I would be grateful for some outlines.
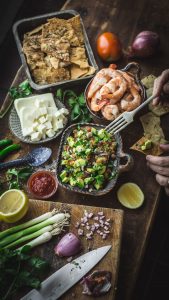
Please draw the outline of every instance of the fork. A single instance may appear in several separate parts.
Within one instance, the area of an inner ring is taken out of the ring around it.
[[[105,129],[107,132],[115,134],[119,132],[125,128],[127,126],[134,121],[134,117],[136,113],[149,103],[149,102],[155,98],[156,97],[152,95],[151,97],[150,97],[139,106],[137,108],[130,112],[125,112],[123,113],[117,118],[107,126],[106,125]]]

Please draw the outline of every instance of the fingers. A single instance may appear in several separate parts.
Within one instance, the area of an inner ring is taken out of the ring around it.
[[[163,87],[163,91],[165,94],[169,94],[169,82],[167,82]]]
[[[159,174],[156,174],[156,180],[160,185],[161,186],[168,187],[169,189],[169,177],[166,177]]]
[[[167,196],[169,196],[169,187],[165,187],[165,191]]]
[[[168,167],[169,170],[169,156],[160,157],[156,156],[148,155],[147,154],[146,159],[149,164],[161,167]]]
[[[153,105],[157,105],[158,104],[160,99],[159,98],[161,93],[163,89],[163,87],[167,82],[169,79],[169,69],[168,69],[164,71],[163,71],[161,75],[157,78],[155,79],[154,84],[153,91],[153,95],[157,97],[153,100]]]
[[[169,176],[169,167],[163,167],[149,163],[147,163],[148,167],[150,167],[151,171],[152,170],[156,173],[161,174],[159,175]]]
[[[169,144],[160,144],[160,148],[165,152],[169,152]]]

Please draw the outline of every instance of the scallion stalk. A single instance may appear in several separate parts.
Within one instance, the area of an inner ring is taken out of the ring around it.
[[[52,239],[53,235],[51,232],[46,232],[44,233],[38,237],[34,239],[25,245],[23,246],[20,246],[22,247],[15,249],[20,251],[26,246],[31,246],[29,247],[33,248],[49,241]]]
[[[54,211],[48,212],[31,220],[19,225],[15,226],[3,231],[4,232],[0,232],[0,239],[1,239],[9,235],[24,229],[39,223],[47,219],[48,219],[57,213],[57,211],[56,210],[52,210]]]
[[[16,240],[21,238],[24,236],[29,235],[49,225],[55,224],[55,227],[62,227],[68,223],[68,218],[69,220],[70,216],[68,213],[57,213],[57,214],[43,221],[42,222],[15,233],[6,237],[0,241],[0,249],[11,243]]]
[[[48,232],[52,231],[53,227],[54,226],[51,225],[47,226],[33,233],[22,237],[23,238],[18,239],[4,247],[5,248],[12,248],[24,242],[32,239],[42,235],[43,234],[47,232]]]

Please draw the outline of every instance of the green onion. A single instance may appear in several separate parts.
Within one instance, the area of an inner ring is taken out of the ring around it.
[[[3,237],[10,235],[8,234],[12,234],[21,230],[27,228],[43,221],[51,217],[57,213],[57,211],[55,210],[51,211],[53,212],[48,212],[40,216],[38,216],[38,217],[26,222],[20,225],[18,225],[16,226],[3,231],[4,232],[0,232],[0,239],[5,238]]]
[[[55,224],[55,228],[57,226],[63,228],[63,226],[68,224],[68,220],[70,216],[68,213],[57,213],[57,214],[43,221],[42,222],[15,233],[6,237],[0,241],[0,248],[4,247],[9,244],[10,244],[14,241],[23,237],[24,236],[29,235],[49,225]]]
[[[46,232],[44,233],[38,237],[34,239],[25,245],[21,246],[22,247],[15,249],[21,251],[22,251],[22,250],[25,246],[29,246],[29,247],[33,248],[47,242],[52,239],[53,235],[52,232]]]
[[[53,227],[54,226],[51,225],[47,226],[33,233],[22,237],[23,238],[18,239],[4,247],[5,248],[12,248],[26,241],[39,236],[46,232],[48,232],[52,231]]]

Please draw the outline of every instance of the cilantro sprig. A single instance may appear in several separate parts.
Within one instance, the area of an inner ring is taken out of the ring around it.
[[[24,287],[28,287],[36,289],[40,287],[41,282],[41,278],[44,273],[49,267],[48,262],[44,259],[40,257],[36,256],[30,256],[28,252],[30,247],[24,247],[22,251],[3,249],[0,250],[0,294],[1,300],[7,300],[14,299],[17,291]]]
[[[9,93],[12,99],[15,100],[15,99],[24,97],[28,96],[32,94],[32,89],[28,81],[29,80],[26,80],[24,81],[17,86],[19,87],[12,87],[9,89]]]
[[[92,119],[86,106],[86,105],[83,93],[82,93],[79,95],[77,95],[74,91],[70,90],[67,90],[63,91],[62,89],[58,89],[56,92],[56,97],[66,105],[68,106],[71,112],[70,115],[70,121],[74,123],[82,122],[83,123],[92,121]]]

